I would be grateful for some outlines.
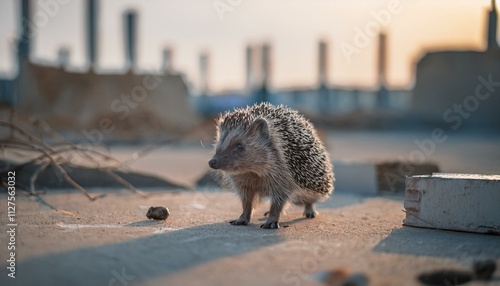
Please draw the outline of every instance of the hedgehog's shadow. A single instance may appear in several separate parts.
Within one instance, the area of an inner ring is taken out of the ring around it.
[[[280,224],[283,225],[290,225],[298,223],[305,220],[310,220],[310,218],[305,217],[301,217],[292,220],[284,221],[280,221]],[[269,214],[269,211],[267,211],[263,213],[263,217],[256,219],[260,222],[266,222]],[[281,214],[286,216],[289,211],[290,210],[283,210]],[[287,207],[289,207],[288,205]]]
[[[280,224],[284,226],[285,225],[292,225],[306,220],[310,220],[311,218],[302,217],[291,220],[285,221],[280,221]],[[262,217],[264,218],[259,218],[258,221],[263,222],[265,222],[267,219],[267,217]]]
[[[311,220],[311,218],[301,217],[302,218],[298,218],[288,221],[284,221],[280,223],[283,225],[291,225],[307,220]]]

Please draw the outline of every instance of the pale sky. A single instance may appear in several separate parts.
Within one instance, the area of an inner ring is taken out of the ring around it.
[[[124,60],[122,16],[125,11],[131,8],[138,10],[139,20],[138,64],[141,69],[160,69],[163,47],[170,46],[174,51],[174,68],[187,74],[187,79],[196,86],[199,79],[199,53],[206,50],[210,52],[210,88],[215,91],[245,88],[245,48],[248,43],[259,44],[268,40],[272,46],[272,70],[271,85],[275,88],[284,88],[294,86],[315,86],[317,82],[318,41],[323,38],[329,42],[329,82],[333,85],[371,87],[376,85],[376,66],[377,38],[368,36],[366,44],[356,46],[355,38],[360,32],[367,33],[382,26],[388,35],[388,84],[395,87],[410,87],[414,80],[414,64],[426,50],[460,49],[484,50],[485,46],[486,18],[490,0],[259,0],[101,0],[98,34],[99,67],[107,70],[124,68]],[[37,33],[33,40],[32,58],[39,61],[55,62],[59,48],[66,47],[70,50],[70,64],[76,68],[84,68],[86,64],[85,17],[85,0],[58,0],[50,1],[34,0],[34,13],[48,14],[41,6],[44,2],[65,3],[51,8],[47,21],[37,28]],[[15,70],[14,55],[15,51],[11,43],[18,35],[17,17],[19,0],[0,0],[0,74],[12,74]],[[221,19],[213,4],[232,5],[231,10],[223,14]],[[348,58],[341,49],[349,45],[356,47],[357,51]],[[379,25],[374,14],[390,15],[390,19]]]

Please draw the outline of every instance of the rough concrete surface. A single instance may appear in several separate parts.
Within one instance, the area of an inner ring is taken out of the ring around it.
[[[289,207],[282,219],[282,228],[275,230],[259,229],[264,219],[263,214],[269,207],[266,201],[259,205],[250,226],[231,226],[228,221],[240,216],[241,208],[238,198],[232,193],[218,190],[210,191],[175,191],[155,190],[149,198],[143,198],[128,191],[93,189],[94,193],[106,192],[107,196],[94,202],[89,201],[75,190],[50,191],[41,198],[62,211],[57,212],[34,198],[18,195],[16,202],[16,279],[7,278],[7,197],[3,191],[0,198],[0,221],[2,228],[0,235],[0,285],[323,285],[317,278],[322,272],[342,268],[364,273],[370,278],[370,285],[420,285],[416,278],[420,273],[442,269],[470,270],[474,261],[491,258],[500,264],[500,236],[404,227],[403,196],[365,196],[336,191],[331,198],[318,206],[319,216],[314,219],[303,219],[301,208]],[[140,171],[161,175],[191,184],[205,172],[210,152],[201,147],[181,146],[167,148],[133,165]],[[406,148],[404,140],[396,140],[400,145],[390,147],[376,137],[372,142],[373,149],[366,148],[370,142],[357,135],[347,134],[348,140],[337,140],[330,144],[333,160],[343,157],[379,156],[390,149],[397,154]],[[444,163],[443,171],[456,171],[445,166],[476,166],[498,172],[498,138],[481,144],[481,150],[475,161],[457,154],[460,144],[452,145],[443,153],[439,146],[436,154]],[[169,207],[170,215],[165,222],[148,220],[145,214],[151,205]],[[500,270],[489,283],[471,282],[465,285],[500,285]],[[113,150],[116,156],[126,159],[137,148]],[[479,173],[476,168],[469,171]]]
[[[4,266],[0,280],[1,285],[109,285],[127,285],[121,282],[111,283],[123,273],[131,285],[322,285],[310,274],[342,267],[367,273],[374,285],[419,285],[414,278],[421,272],[444,268],[468,269],[475,259],[500,258],[500,237],[494,236],[403,227],[402,198],[371,198],[339,193],[319,207],[321,215],[315,219],[302,219],[302,209],[290,207],[282,220],[282,228],[276,231],[259,229],[267,204],[262,204],[256,211],[256,215],[250,226],[231,226],[228,221],[238,216],[241,210],[238,200],[233,194],[225,192],[180,192],[176,193],[156,193],[151,198],[143,199],[131,194],[112,194],[91,204],[79,193],[46,195],[45,200],[62,209],[71,211],[78,217],[56,212],[29,198],[18,199],[17,260],[17,279],[8,278]],[[172,214],[165,222],[148,221],[145,214],[150,206],[167,206]],[[2,257],[7,257],[6,248],[1,248]],[[8,238],[3,230],[1,240]],[[2,205],[7,204],[2,197]]]

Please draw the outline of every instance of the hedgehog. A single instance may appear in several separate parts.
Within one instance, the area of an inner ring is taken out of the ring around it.
[[[313,206],[315,202],[323,200],[330,196],[333,191],[334,175],[329,157],[312,124],[296,111],[281,105],[275,106],[265,102],[223,114],[216,120],[215,154],[208,162],[209,166],[220,173],[227,187],[236,191],[242,202],[243,212],[239,218],[229,222],[233,225],[247,225],[252,218],[254,204],[264,198],[269,196],[271,204],[267,220],[260,228],[273,229],[279,228],[279,219],[285,205],[290,202],[296,205],[304,206],[304,216],[308,218],[314,218],[317,214]]]

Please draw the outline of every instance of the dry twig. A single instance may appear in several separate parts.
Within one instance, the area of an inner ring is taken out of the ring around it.
[[[24,162],[17,165],[14,170],[20,170],[25,167],[31,165],[37,165],[29,180],[29,187],[22,187],[32,196],[37,196],[42,193],[36,191],[36,183],[41,173],[51,165],[56,171],[65,181],[92,201],[105,195],[91,196],[83,187],[73,180],[63,166],[83,167],[82,163],[85,163],[93,169],[98,170],[119,184],[124,186],[131,191],[143,197],[147,197],[147,194],[137,189],[131,184],[112,170],[119,169],[126,170],[131,163],[148,154],[154,150],[168,143],[176,142],[178,138],[163,141],[159,144],[144,149],[134,153],[130,159],[124,163],[109,155],[83,145],[77,145],[70,142],[49,126],[45,121],[38,119],[28,118],[38,136],[34,135],[16,123],[4,121],[0,121],[0,127],[5,127],[11,130],[12,133],[20,135],[16,140],[15,136],[10,139],[0,140],[0,147],[2,152],[9,150],[12,154],[17,153],[28,159]],[[49,145],[42,139],[44,135],[48,135],[55,139],[57,143]],[[83,160],[75,164],[75,153]],[[7,172],[12,169],[6,168]],[[30,152],[34,152],[30,156]],[[55,208],[52,209],[59,211]]]

